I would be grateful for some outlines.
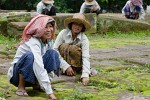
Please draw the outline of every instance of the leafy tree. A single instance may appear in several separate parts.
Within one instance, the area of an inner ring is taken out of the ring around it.
[[[36,10],[36,7],[37,3],[41,1],[42,0],[0,0],[0,9],[13,10],[28,10],[28,11],[32,10]],[[84,1],[85,0],[55,0],[54,6],[55,5],[57,9],[57,12],[66,13],[72,13],[79,12],[81,6]],[[101,7],[101,8],[106,10],[110,12],[120,12],[122,8],[126,2],[128,0],[97,0],[97,1]],[[146,8],[146,5],[150,5],[150,0],[143,0],[144,4],[144,8]]]

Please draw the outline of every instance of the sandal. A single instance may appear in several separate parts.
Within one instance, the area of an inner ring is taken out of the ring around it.
[[[17,90],[16,93],[16,95],[25,97],[29,96],[25,90]]]

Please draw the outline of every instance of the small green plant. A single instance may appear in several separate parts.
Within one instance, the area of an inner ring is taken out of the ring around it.
[[[86,93],[86,94],[81,91],[82,90],[76,87],[73,91],[69,96],[64,98],[64,100],[91,100],[91,98],[95,97],[93,96],[95,95],[91,94]]]

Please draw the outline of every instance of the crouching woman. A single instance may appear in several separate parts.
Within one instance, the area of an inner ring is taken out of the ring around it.
[[[58,76],[59,76],[59,72],[60,64],[58,53],[54,50],[52,48],[54,36],[55,29],[55,25],[56,25],[55,21],[52,17],[45,15],[38,15],[31,20],[25,28],[22,35],[22,40],[20,43],[15,56],[12,63],[11,62],[11,66],[8,71],[8,77],[11,84],[15,85],[19,89],[16,91],[16,95],[21,96],[28,96],[28,94],[25,88],[26,87],[32,86],[34,90],[35,89],[42,89],[48,94],[49,98],[50,99],[55,100],[57,99],[53,92],[50,82],[53,75],[55,74]]]

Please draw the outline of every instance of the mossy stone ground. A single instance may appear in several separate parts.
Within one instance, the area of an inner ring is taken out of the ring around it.
[[[80,81],[80,74],[75,77],[69,77],[63,76],[63,75],[59,78],[56,77],[52,83],[52,87],[53,85],[56,90],[54,92],[57,96],[59,100],[133,100],[131,99],[123,99],[128,96],[128,98],[134,97],[139,99],[135,99],[137,100],[149,100],[150,98],[150,89],[149,91],[150,85],[150,65],[148,64],[141,64],[133,62],[126,58],[136,58],[140,59],[145,56],[146,58],[147,56],[147,62],[149,62],[149,52],[150,46],[143,45],[139,45],[137,46],[123,46],[110,49],[91,49],[91,65],[97,69],[98,70],[98,74],[94,77],[90,77],[90,82],[88,86],[83,86],[81,82]],[[8,86],[7,75],[1,75],[0,78],[0,97],[4,97],[8,99],[9,100],[32,100],[43,100],[47,99],[47,95],[43,92],[33,91],[31,87],[26,89],[28,92],[30,96],[26,98],[24,97],[19,97],[15,95],[15,91],[18,89],[12,85]],[[7,97],[7,92],[11,93],[11,97]],[[103,66],[101,63],[103,60]],[[115,61],[112,63],[110,62]],[[140,56],[139,54],[140,51]]]

